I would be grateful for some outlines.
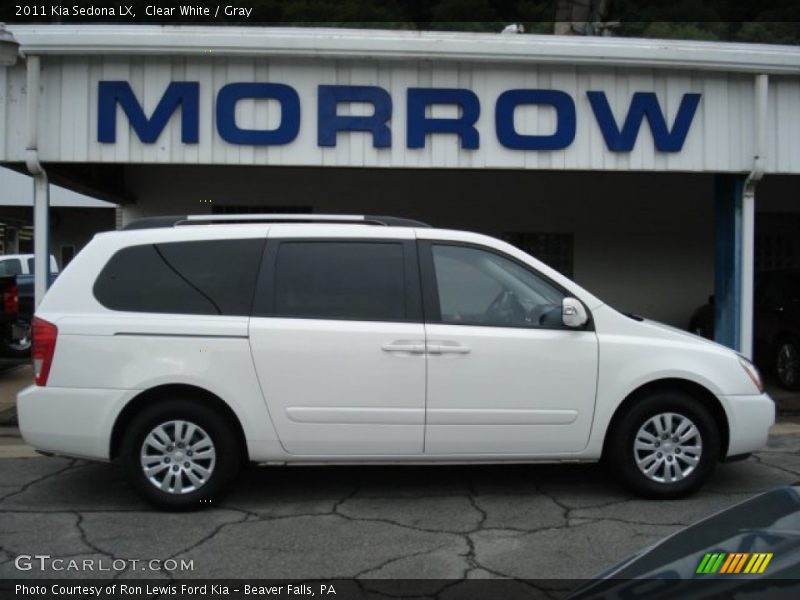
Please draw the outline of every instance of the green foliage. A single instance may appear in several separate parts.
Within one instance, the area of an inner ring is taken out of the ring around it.
[[[638,22],[623,24],[617,31],[618,35],[662,39],[675,39],[717,41],[724,38],[720,35],[720,23],[689,22],[658,22],[644,23]]]
[[[800,23],[796,22],[750,22],[741,24],[732,39],[736,41],[795,45],[800,44]]]
[[[332,23],[365,22],[378,23],[383,22],[387,24],[403,21],[403,16],[396,3],[391,0],[376,1],[366,0],[296,0],[292,2],[276,2],[281,10],[280,20],[284,22],[325,22]]]

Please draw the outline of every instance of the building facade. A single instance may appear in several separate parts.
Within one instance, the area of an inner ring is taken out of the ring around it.
[[[798,203],[795,194],[800,155],[800,50],[794,47],[604,38],[351,30],[121,26],[10,26],[24,58],[0,72],[0,162],[22,165],[34,156],[52,180],[120,203],[124,221],[153,215],[218,212],[339,212],[391,214],[500,236],[532,252],[619,308],[685,327],[693,310],[716,292],[719,337],[732,346],[746,348],[754,269],[800,265]]]

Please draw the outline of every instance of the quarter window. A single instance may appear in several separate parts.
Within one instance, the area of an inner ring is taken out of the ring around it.
[[[470,247],[447,245],[432,245],[432,251],[442,323],[471,325],[562,328],[561,305],[564,294],[542,278],[511,260],[494,253]]]
[[[402,321],[407,319],[403,247],[401,243],[324,241],[326,242],[282,242],[278,250],[274,288],[274,315],[281,317],[383,321]]]
[[[246,316],[250,314],[257,272],[265,243],[265,239],[240,239],[181,242],[132,246],[121,250],[112,257],[100,273],[94,287],[94,293],[99,302],[108,308],[121,311],[211,315],[231,315]]]

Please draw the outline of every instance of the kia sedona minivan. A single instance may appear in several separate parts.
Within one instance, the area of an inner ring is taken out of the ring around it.
[[[37,311],[33,325],[35,384],[18,394],[19,424],[26,441],[41,452],[122,463],[133,487],[149,501],[163,508],[190,508],[230,490],[242,464],[545,462],[604,461],[635,493],[660,499],[689,495],[706,481],[719,461],[735,459],[763,447],[775,416],[774,402],[764,393],[758,372],[748,360],[723,346],[657,323],[621,314],[559,273],[507,243],[475,233],[431,228],[419,222],[387,217],[324,215],[208,215],[145,219],[119,231],[100,234],[77,255],[52,286]]]

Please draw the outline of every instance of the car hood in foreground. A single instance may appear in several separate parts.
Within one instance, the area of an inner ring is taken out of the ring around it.
[[[626,597],[631,590],[634,598],[646,591],[647,599],[672,598],[679,589],[682,596],[691,597],[694,590],[699,597],[725,590],[754,592],[777,591],[788,585],[796,586],[800,580],[800,483],[767,492],[707,518],[672,535],[600,575],[599,580],[578,590],[570,598]],[[743,573],[754,553],[772,553],[763,573]],[[743,565],[739,572],[723,573],[722,566],[730,555],[735,553],[748,554],[742,561]],[[714,572],[698,572],[707,554],[725,554]],[[706,582],[696,586],[683,584],[678,580]]]

